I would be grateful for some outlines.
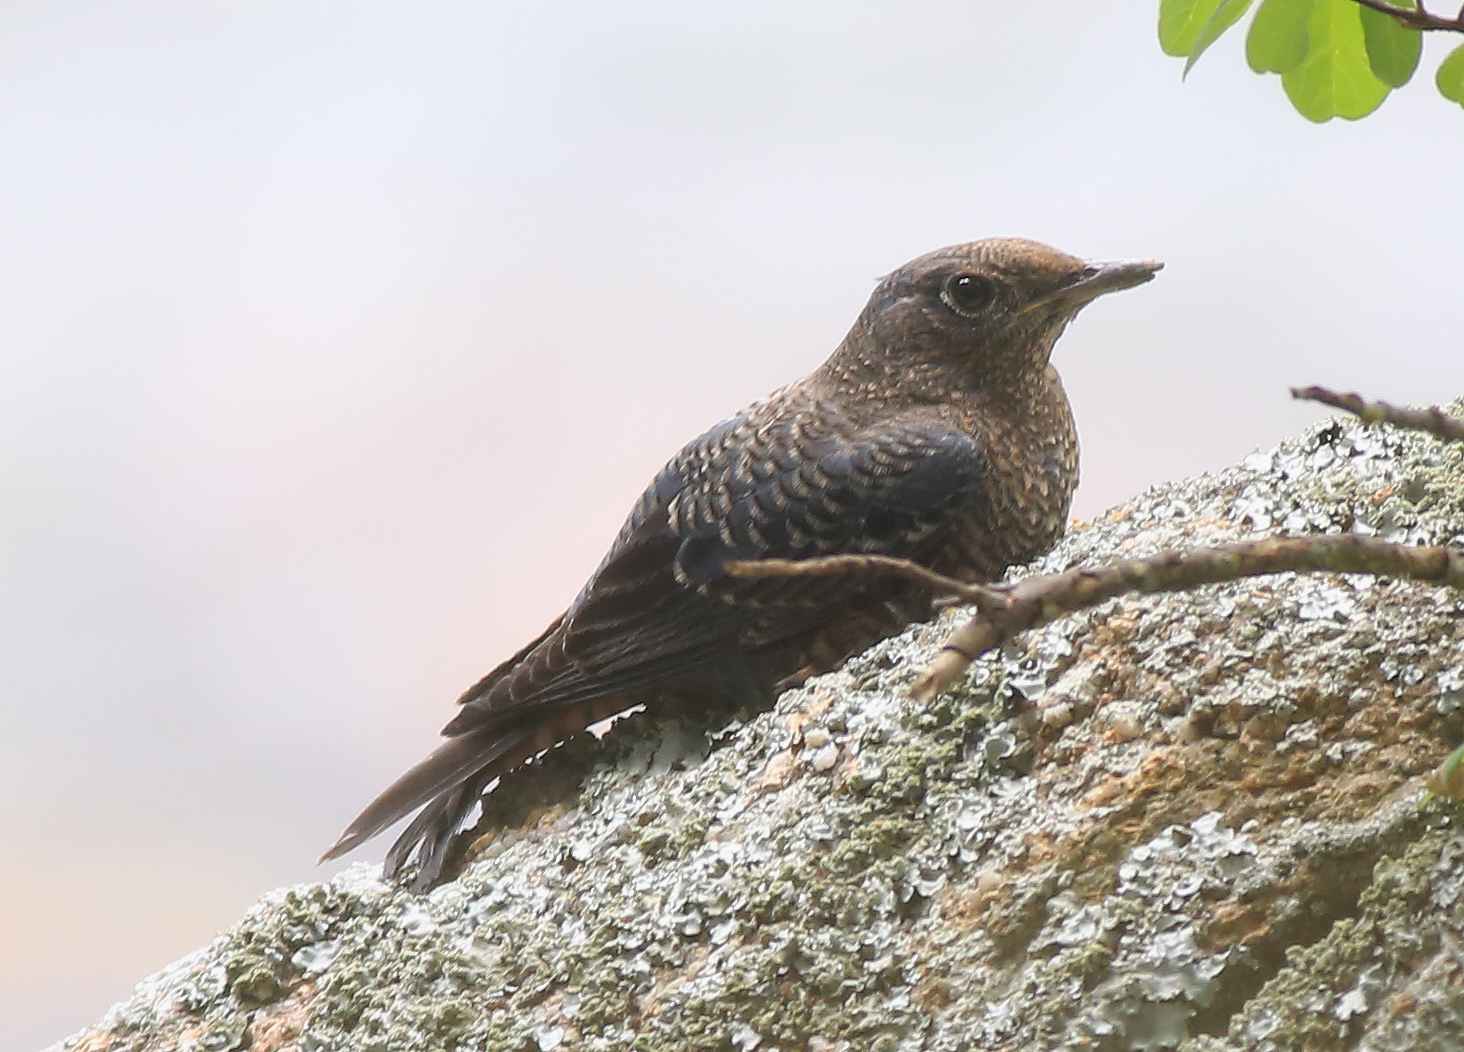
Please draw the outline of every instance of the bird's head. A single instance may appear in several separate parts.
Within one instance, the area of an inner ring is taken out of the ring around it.
[[[883,278],[847,339],[830,364],[909,380],[901,387],[950,386],[999,389],[1044,374],[1055,341],[1076,314],[1098,296],[1148,282],[1163,265],[1157,261],[1089,262],[1031,240],[1003,238],[954,245],[918,257]]]

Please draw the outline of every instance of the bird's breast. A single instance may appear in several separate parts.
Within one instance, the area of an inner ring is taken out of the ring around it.
[[[1055,383],[1032,403],[1003,412],[982,414],[971,424],[988,459],[985,501],[969,510],[958,527],[955,557],[966,563],[957,569],[966,577],[998,578],[1007,566],[1025,563],[1049,550],[1066,531],[1072,499],[1079,479],[1078,438],[1069,405],[1059,383]]]

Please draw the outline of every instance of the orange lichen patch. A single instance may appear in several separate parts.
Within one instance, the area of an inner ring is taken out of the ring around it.
[[[315,984],[311,981],[306,981],[285,999],[258,1011],[251,1022],[249,1029],[250,1052],[290,1052],[293,1048],[293,1043],[303,1031],[315,990]]]
[[[1341,730],[1349,737],[1374,741],[1379,744],[1385,744],[1398,739],[1403,733],[1432,724],[1438,720],[1438,714],[1427,707],[1412,703],[1413,699],[1395,699],[1385,696],[1379,698],[1377,702],[1364,706],[1343,724]]]
[[[785,721],[786,727],[796,735],[802,731],[804,727],[816,722],[825,714],[832,705],[834,697],[830,691],[820,688],[808,703],[800,709],[790,714]]]
[[[78,1044],[72,1046],[71,1052],[110,1052],[116,1045],[117,1037],[115,1033],[108,1031],[98,1031],[94,1030],[82,1036]]]
[[[1134,638],[1139,623],[1137,615],[1118,611],[1114,616],[1103,619],[1094,628],[1088,641],[1091,646],[1100,651],[1123,645]]]
[[[1121,797],[1127,795],[1127,778],[1120,776],[1114,776],[1104,780],[1082,798],[1081,804],[1090,808],[1106,807],[1112,804]]]
[[[1123,716],[1109,722],[1102,736],[1102,740],[1108,744],[1124,744],[1140,737],[1144,729],[1142,723],[1136,718],[1129,716]]]
[[[993,870],[986,870],[977,876],[972,886],[964,888],[950,885],[938,892],[935,901],[940,914],[953,927],[960,930],[968,930],[980,926],[983,919],[993,906],[1008,900],[1013,879]]]
[[[924,1010],[933,1014],[950,1005],[955,999],[949,980],[942,975],[927,973],[921,977],[911,992],[911,999]]]
[[[1243,903],[1231,901],[1222,903],[1215,908],[1209,919],[1196,933],[1197,943],[1209,951],[1218,951],[1237,946],[1247,946],[1262,942],[1271,936],[1273,930],[1263,903]]]
[[[1419,754],[1426,755],[1431,747],[1427,737],[1408,735],[1385,747],[1340,761],[1330,760],[1315,748],[1285,752],[1259,750],[1243,759],[1234,783],[1231,806],[1224,808],[1231,822],[1238,824],[1252,818],[1266,819],[1290,816],[1337,821],[1356,821],[1374,812],[1378,802],[1398,789],[1407,780]],[[1325,740],[1349,742],[1345,736],[1323,736]]]
[[[1059,838],[1046,831],[1037,831],[1026,838],[1023,843],[1024,853],[1022,870],[1044,866],[1060,859],[1065,851],[1065,846],[1071,838]]]
[[[1340,817],[1346,820],[1357,820],[1374,813],[1378,803],[1395,792],[1407,779],[1401,771],[1394,770],[1386,773],[1378,771],[1363,771],[1353,775],[1331,779],[1319,785],[1314,804],[1309,811]]]
[[[1210,811],[1223,810],[1235,793],[1235,763],[1228,750],[1218,750],[1204,743],[1197,745],[1168,745],[1154,749],[1132,773],[1103,780],[1081,799],[1084,807],[1113,809],[1065,837],[1035,836],[1028,840],[1022,870],[1050,866],[1080,874],[1076,890],[1089,898],[1107,894],[1116,880],[1115,862],[1130,846],[1146,841],[1170,824],[1187,821]]]
[[[1370,812],[1405,779],[1396,769],[1397,759],[1367,754],[1368,764],[1359,769],[1326,761],[1315,749],[1278,752],[1267,743],[1210,741],[1156,747],[1132,773],[1103,780],[1083,797],[1084,806],[1109,811],[1064,838],[1032,837],[1019,868],[1025,871],[1048,866],[1079,875],[1073,889],[1089,899],[1109,893],[1116,879],[1116,861],[1133,845],[1148,840],[1169,824],[1185,822],[1210,811],[1221,811],[1228,825],[1237,828],[1251,818],[1270,820],[1291,816],[1328,820],[1355,820]],[[965,911],[986,903],[979,896]]]
[[[935,902],[948,930],[964,933],[979,930],[993,942],[999,952],[1012,952],[1024,946],[1040,928],[1047,909],[1048,894],[1023,894],[1015,873],[988,871],[979,876],[974,887],[945,890],[937,895]]]
[[[1412,993],[1405,991],[1396,994],[1387,1001],[1387,1012],[1393,1016],[1405,1016],[1410,1014],[1418,1008],[1418,998]]]
[[[792,779],[797,769],[797,760],[792,750],[782,750],[770,758],[754,782],[752,787],[754,792],[767,792],[779,790],[787,785]]]
[[[1278,791],[1294,791],[1308,789],[1315,785],[1323,770],[1322,765],[1314,757],[1289,754],[1278,755],[1273,752],[1268,756],[1258,750],[1248,757],[1235,780],[1234,787],[1239,793],[1259,804],[1271,797],[1273,803],[1280,803]],[[1294,802],[1289,802],[1282,810],[1288,813],[1294,812]]]
[[[1239,730],[1238,739],[1192,734],[1181,742],[1157,744],[1134,772],[1105,778],[1087,790],[1080,803],[1087,808],[1116,808],[1143,819],[1141,825],[1151,827],[1214,810],[1222,811],[1232,826],[1249,819],[1294,816],[1346,821],[1362,818],[1407,778],[1423,772],[1440,752],[1436,717],[1427,705],[1371,705],[1350,713],[1344,701],[1314,692],[1297,697],[1297,708],[1316,723],[1312,743],[1277,749],[1293,722],[1268,712],[1237,720],[1238,713],[1221,715],[1220,722]],[[1366,741],[1372,748],[1343,760],[1324,751],[1328,745]]]
[[[654,1018],[659,1012],[668,993],[683,991],[695,981],[711,956],[711,947],[699,945],[689,951],[687,958],[679,967],[662,969],[653,986],[636,1000],[637,1020]],[[672,1003],[677,1004],[677,1000],[673,998]]]
[[[1131,802],[1139,798],[1159,794],[1170,795],[1182,792],[1194,781],[1196,766],[1192,748],[1180,745],[1157,748],[1143,759],[1136,770],[1127,775],[1111,777],[1100,784],[1083,797],[1082,804],[1089,807],[1110,806],[1125,800]]]

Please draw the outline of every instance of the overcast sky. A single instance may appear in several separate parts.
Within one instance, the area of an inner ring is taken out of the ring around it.
[[[1162,257],[1159,280],[1090,308],[1057,348],[1085,447],[1077,514],[1088,517],[1157,481],[1227,464],[1321,416],[1286,399],[1286,385],[1319,381],[1399,401],[1431,402],[1462,393],[1459,192],[1464,116],[1432,91],[1432,65],[1367,122],[1311,127],[1288,109],[1277,82],[1244,70],[1239,38],[1218,44],[1185,84],[1154,42],[1154,3],[868,5],[839,2],[374,4],[173,2],[114,4],[9,3],[0,26],[0,288],[0,664],[6,675],[0,714],[0,1000],[14,1048],[38,1047],[94,1019],[146,973],[207,940],[268,888],[330,874],[312,861],[370,796],[429,748],[458,691],[536,632],[574,595],[649,475],[684,441],[752,398],[808,371],[836,345],[880,274],[936,246],[996,234],[1028,235],[1088,257]]]

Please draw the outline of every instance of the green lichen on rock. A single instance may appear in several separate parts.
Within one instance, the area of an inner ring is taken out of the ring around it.
[[[78,1050],[266,1047],[282,1031],[301,1049],[401,1052],[447,1049],[727,1050],[1228,1049],[1441,1048],[1464,1027],[1461,967],[1450,948],[1464,943],[1464,845],[1457,807],[1426,798],[1418,780],[1464,737],[1464,597],[1416,583],[1284,574],[1169,596],[1124,597],[1035,631],[977,662],[953,691],[921,706],[905,690],[963,614],[957,610],[887,641],[760,712],[693,723],[638,716],[620,722],[604,742],[576,739],[494,794],[462,878],[421,897],[382,884],[367,863],[326,882],[272,894],[210,946],[140,984],[135,996],[66,1046]],[[1464,544],[1464,451],[1420,436],[1331,422],[1223,472],[1153,489],[1074,534],[1020,575],[1280,532],[1357,530],[1419,542]]]

